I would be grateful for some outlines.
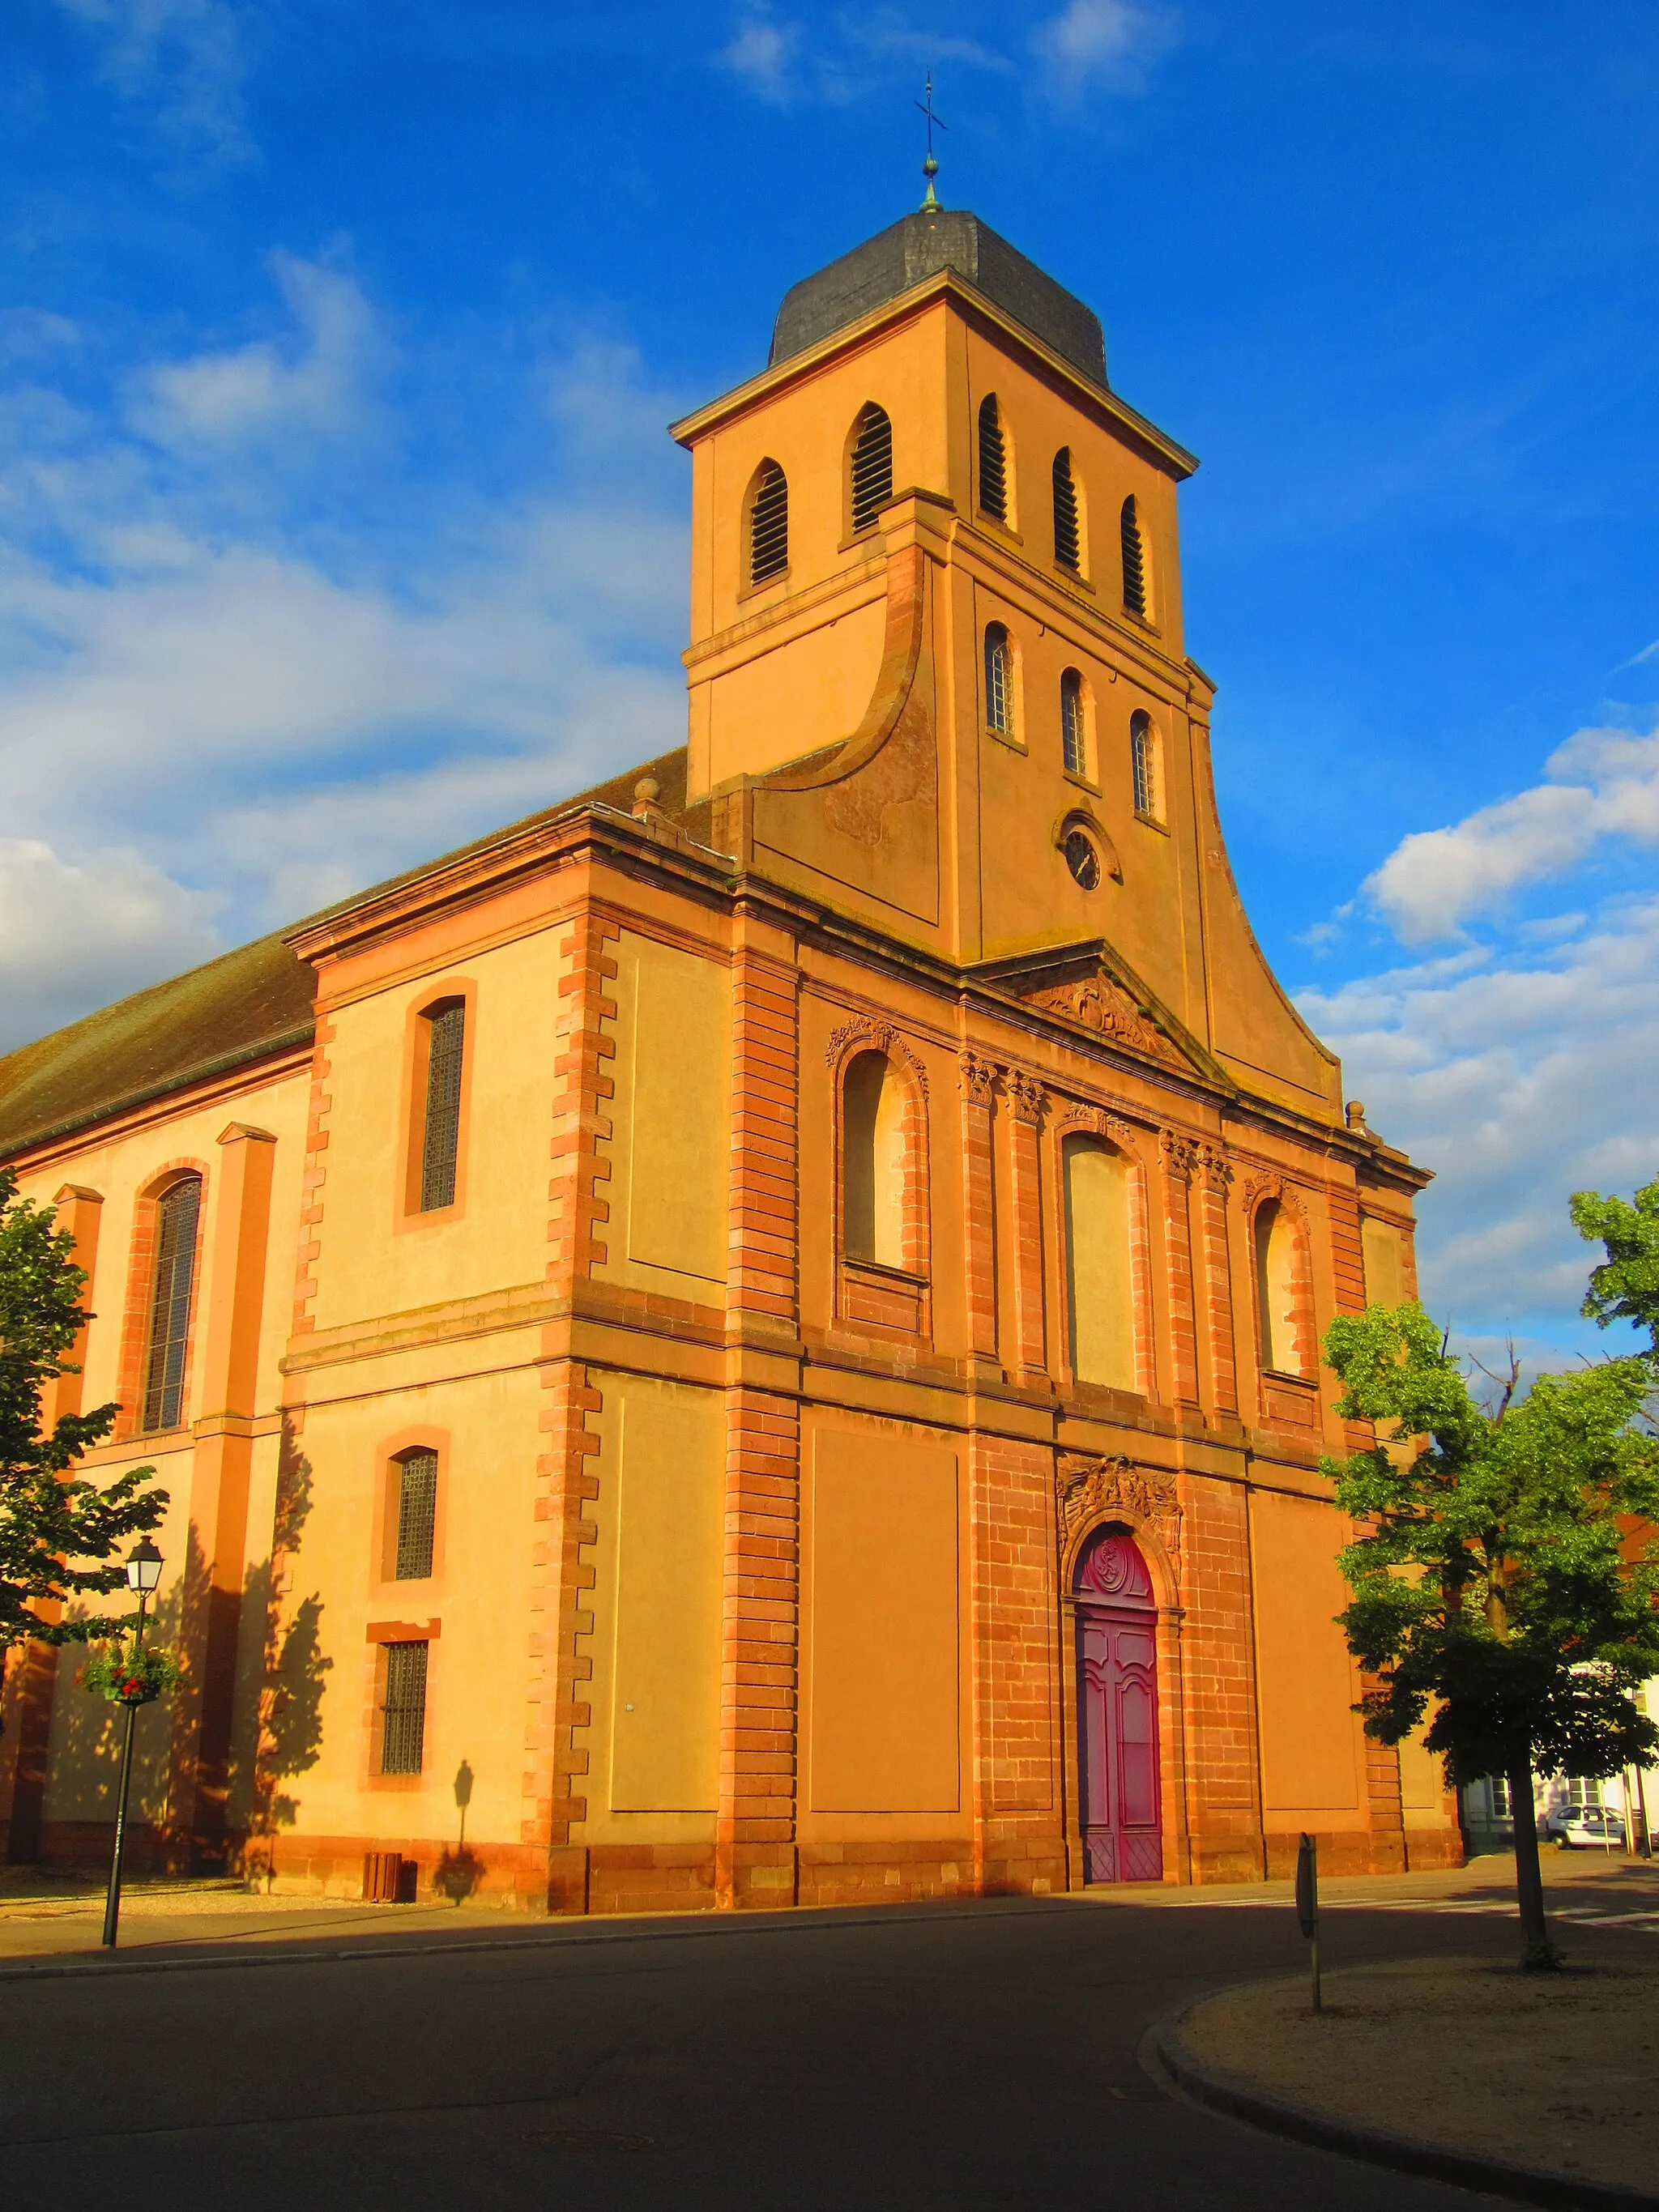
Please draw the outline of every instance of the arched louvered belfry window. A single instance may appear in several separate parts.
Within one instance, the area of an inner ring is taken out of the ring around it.
[[[1154,821],[1162,821],[1162,812],[1158,734],[1148,714],[1139,709],[1131,717],[1130,735],[1134,810],[1137,814]]]
[[[752,481],[747,523],[749,584],[755,587],[786,572],[788,565],[788,495],[786,473],[774,459],[763,460]]]
[[[1067,772],[1080,776],[1087,775],[1088,757],[1084,679],[1079,671],[1071,667],[1063,672],[1060,681],[1060,699],[1063,764]]]
[[[994,393],[982,399],[978,414],[978,507],[982,514],[1000,523],[1007,522],[1007,480],[1006,444],[998,400]]]
[[[183,1419],[185,1376],[192,1300],[202,1186],[200,1177],[191,1176],[173,1183],[161,1197],[155,1206],[156,1260],[152,1287],[141,1426],[146,1432],[177,1428]]]
[[[991,623],[986,628],[984,641],[985,669],[985,710],[987,727],[1003,736],[1013,735],[1012,649],[1006,628],[1000,623]]]
[[[1078,492],[1069,448],[1063,447],[1055,454],[1053,465],[1054,544],[1056,566],[1075,574],[1081,574],[1082,558],[1081,519]]]
[[[857,418],[850,460],[850,521],[854,534],[870,526],[892,495],[892,434],[890,420],[885,411],[873,402],[866,404]]]
[[[1145,544],[1134,495],[1125,498],[1121,512],[1121,526],[1123,581],[1123,605],[1127,611],[1145,620],[1148,613],[1147,569]]]

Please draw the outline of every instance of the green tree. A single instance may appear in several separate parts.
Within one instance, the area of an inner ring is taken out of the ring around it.
[[[126,1589],[124,1564],[115,1553],[124,1540],[156,1527],[167,1505],[167,1494],[151,1486],[153,1468],[137,1467],[101,1486],[72,1471],[82,1453],[110,1435],[118,1409],[113,1404],[57,1419],[49,1432],[42,1428],[42,1393],[61,1375],[77,1371],[66,1357],[88,1316],[80,1305],[88,1277],[74,1262],[72,1239],[57,1228],[52,1212],[18,1197],[15,1172],[0,1168],[0,1682],[10,1647],[32,1638],[58,1644],[116,1635],[137,1615],[76,1609],[75,1616],[50,1620],[42,1613]]]
[[[1633,1202],[1588,1191],[1576,1194],[1570,1201],[1571,1219],[1587,1242],[1603,1243],[1607,1260],[1593,1269],[1582,1311],[1605,1328],[1615,1320],[1625,1320],[1648,1329],[1653,1351],[1659,1353],[1659,1181],[1636,1190]]]
[[[1637,1424],[1653,1376],[1646,1358],[1615,1358],[1566,1376],[1542,1376],[1518,1397],[1514,1369],[1495,1408],[1482,1406],[1428,1314],[1413,1303],[1335,1319],[1326,1334],[1326,1360],[1343,1382],[1342,1417],[1376,1424],[1376,1446],[1322,1465],[1335,1483],[1336,1504],[1362,1531],[1339,1562],[1354,1595],[1340,1620],[1360,1666],[1376,1680],[1361,1703],[1369,1734],[1396,1744],[1431,1715],[1425,1743],[1444,1757],[1454,1784],[1496,1772],[1510,1782],[1524,1963],[1555,1964],[1545,1917],[1533,1807],[1534,1770],[1603,1777],[1651,1753],[1659,1731],[1638,1709],[1631,1692],[1659,1668],[1655,1558],[1630,1540],[1631,1521],[1659,1519],[1659,1444]]]

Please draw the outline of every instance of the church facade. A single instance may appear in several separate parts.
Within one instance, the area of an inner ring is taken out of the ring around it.
[[[185,1686],[140,1719],[139,1845],[156,1863],[226,1865],[341,1893],[460,1891],[559,1911],[800,1905],[1282,1874],[1307,1829],[1329,1869],[1379,1871],[1460,1857],[1455,1808],[1426,1754],[1367,1741],[1340,1630],[1340,1521],[1317,1461],[1346,1443],[1318,1342],[1334,1314],[1412,1294],[1414,1167],[1377,1138],[1266,967],[1231,878],[1211,785],[1208,679],[1185,651],[1176,500],[1194,459],[1112,392],[1095,316],[971,216],[925,210],[790,293],[763,373],[674,427],[693,471],[687,746],[0,1061],[0,1152],[75,1236],[94,1316],[58,1405],[121,1404],[97,1469],[152,1463],[170,1496],[159,1630],[185,1662]],[[13,1860],[92,1858],[108,1848],[114,1755],[71,1646],[12,1663],[0,1747],[0,1816]]]

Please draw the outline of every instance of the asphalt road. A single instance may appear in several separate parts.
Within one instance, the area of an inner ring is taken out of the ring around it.
[[[929,2212],[929,2208],[1042,2207],[1043,2212],[1273,2212],[1304,2204],[1364,2212],[1426,2212],[1486,2201],[1275,2140],[1161,2094],[1139,2069],[1136,2046],[1152,2021],[1202,1988],[1300,1967],[1304,1952],[1290,1909],[1054,1899],[763,1917],[487,1927],[469,1917],[449,1939],[426,1926],[342,1960],[327,1945],[270,1945],[216,1965],[181,1955],[63,1972],[61,1961],[0,1976],[0,2197],[13,2205],[98,2201],[135,2212],[182,2205],[249,2212],[561,2212],[648,2208]],[[1443,1951],[1514,1953],[1512,1923],[1429,1911],[1343,1908],[1325,1916],[1328,1965]],[[1583,1932],[1586,1946],[1659,1941],[1627,1931]]]

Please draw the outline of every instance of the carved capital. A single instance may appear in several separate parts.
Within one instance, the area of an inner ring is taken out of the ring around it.
[[[964,1099],[968,1103],[988,1108],[992,1103],[996,1075],[995,1065],[970,1052],[964,1052],[959,1056],[958,1069],[961,1089]]]
[[[1194,1141],[1180,1132],[1164,1127],[1159,1133],[1159,1145],[1165,1174],[1173,1180],[1189,1182],[1196,1166],[1198,1148]]]
[[[1059,1535],[1063,1556],[1078,1530],[1120,1516],[1133,1527],[1147,1529],[1157,1537],[1179,1573],[1182,1517],[1173,1474],[1135,1463],[1124,1455],[1105,1457],[1074,1454],[1061,1455],[1056,1473]]]
[[[1038,1079],[1017,1067],[1010,1066],[1003,1070],[1003,1083],[1011,1109],[1016,1119],[1034,1126],[1040,1126],[1048,1102],[1047,1089]]]
[[[1224,1197],[1233,1180],[1234,1171],[1224,1149],[1206,1143],[1199,1148],[1199,1158],[1205,1182],[1210,1188],[1219,1192]]]

